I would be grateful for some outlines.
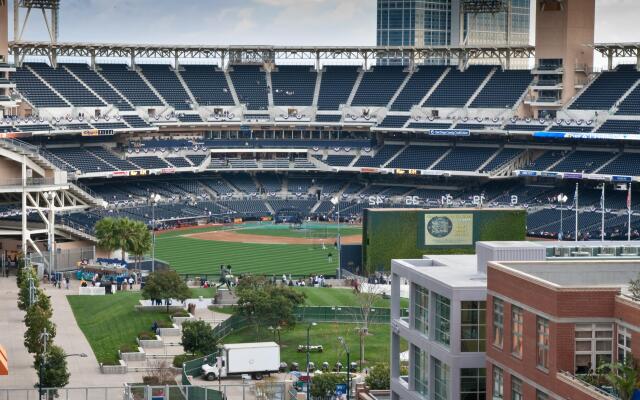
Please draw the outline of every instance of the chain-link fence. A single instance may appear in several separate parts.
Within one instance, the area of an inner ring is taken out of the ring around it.
[[[77,263],[83,259],[95,259],[95,247],[85,247],[87,248],[59,249],[54,253],[54,261],[53,259],[54,271],[49,272],[61,272],[77,270],[78,266]],[[42,255],[35,253],[30,254],[30,262],[33,264],[40,264],[47,265],[49,261],[49,252],[42,252]]]
[[[41,397],[37,388],[25,389],[0,389],[0,400],[40,400],[44,399],[51,400],[57,399],[62,400],[220,400],[224,399],[245,400],[284,400],[290,398],[289,392],[293,385],[289,382],[275,382],[265,381],[242,384],[213,384],[204,382],[195,386],[187,385],[166,385],[162,386],[132,385],[126,384],[120,387],[95,387],[61,388],[56,389],[46,388],[42,390]]]

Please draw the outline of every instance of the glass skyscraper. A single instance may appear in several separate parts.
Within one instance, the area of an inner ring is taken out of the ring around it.
[[[511,0],[511,15],[508,20],[505,12],[490,14],[465,14],[464,19],[460,17],[461,0],[377,0],[377,46],[427,46],[450,45],[454,46],[463,44],[472,45],[507,45],[507,37],[506,26],[509,19],[511,26],[509,43],[513,45],[529,44],[530,0]],[[384,60],[383,63],[397,64],[407,60]]]

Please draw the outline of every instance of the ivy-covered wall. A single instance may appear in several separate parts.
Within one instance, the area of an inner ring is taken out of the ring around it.
[[[521,209],[390,209],[365,209],[363,225],[363,263],[368,273],[390,269],[390,260],[396,258],[421,258],[426,254],[475,254],[475,241],[486,241],[525,240],[526,228],[526,211]],[[425,214],[473,214],[473,243],[469,245],[432,245],[428,246],[424,245]]]

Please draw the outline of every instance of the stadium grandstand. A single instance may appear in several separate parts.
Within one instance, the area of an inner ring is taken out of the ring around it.
[[[212,221],[274,217],[282,210],[298,210],[305,218],[358,220],[365,207],[449,207],[466,205],[528,208],[528,233],[536,237],[558,237],[562,224],[565,238],[577,237],[587,239],[599,236],[603,217],[607,237],[624,237],[631,220],[633,238],[640,237],[634,226],[640,216],[640,200],[624,201],[633,183],[640,178],[640,106],[640,75],[637,64],[612,64],[613,56],[638,56],[638,45],[594,44],[586,38],[588,53],[577,58],[570,53],[539,52],[552,38],[540,37],[536,48],[529,46],[478,47],[448,46],[417,48],[338,47],[334,48],[248,46],[240,47],[28,42],[10,41],[1,53],[0,75],[0,144],[4,150],[21,153],[44,168],[43,176],[57,177],[84,203],[58,209],[53,226],[91,239],[95,222],[106,215],[121,215],[151,223],[150,194],[161,194],[155,221],[166,226]],[[7,226],[27,217],[18,197],[7,197],[0,214]],[[594,52],[610,58],[609,68],[597,74],[592,68]],[[560,205],[555,200],[559,193],[573,194],[578,181],[580,197],[575,213],[576,199]],[[384,65],[375,61],[385,56],[411,60],[408,66]],[[534,64],[532,69],[511,69],[511,59],[530,59]],[[502,60],[497,65],[485,65],[482,60]],[[605,183],[604,207],[598,192]],[[584,44],[577,41],[569,46],[573,51]],[[431,59],[451,61],[432,66]],[[536,29],[544,29],[544,18]]]

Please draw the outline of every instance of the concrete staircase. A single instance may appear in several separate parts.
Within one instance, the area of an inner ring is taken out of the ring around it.
[[[362,70],[360,70],[355,82],[354,83],[352,90],[347,100],[346,105],[350,106],[357,92],[364,75],[365,72],[363,68]]]

